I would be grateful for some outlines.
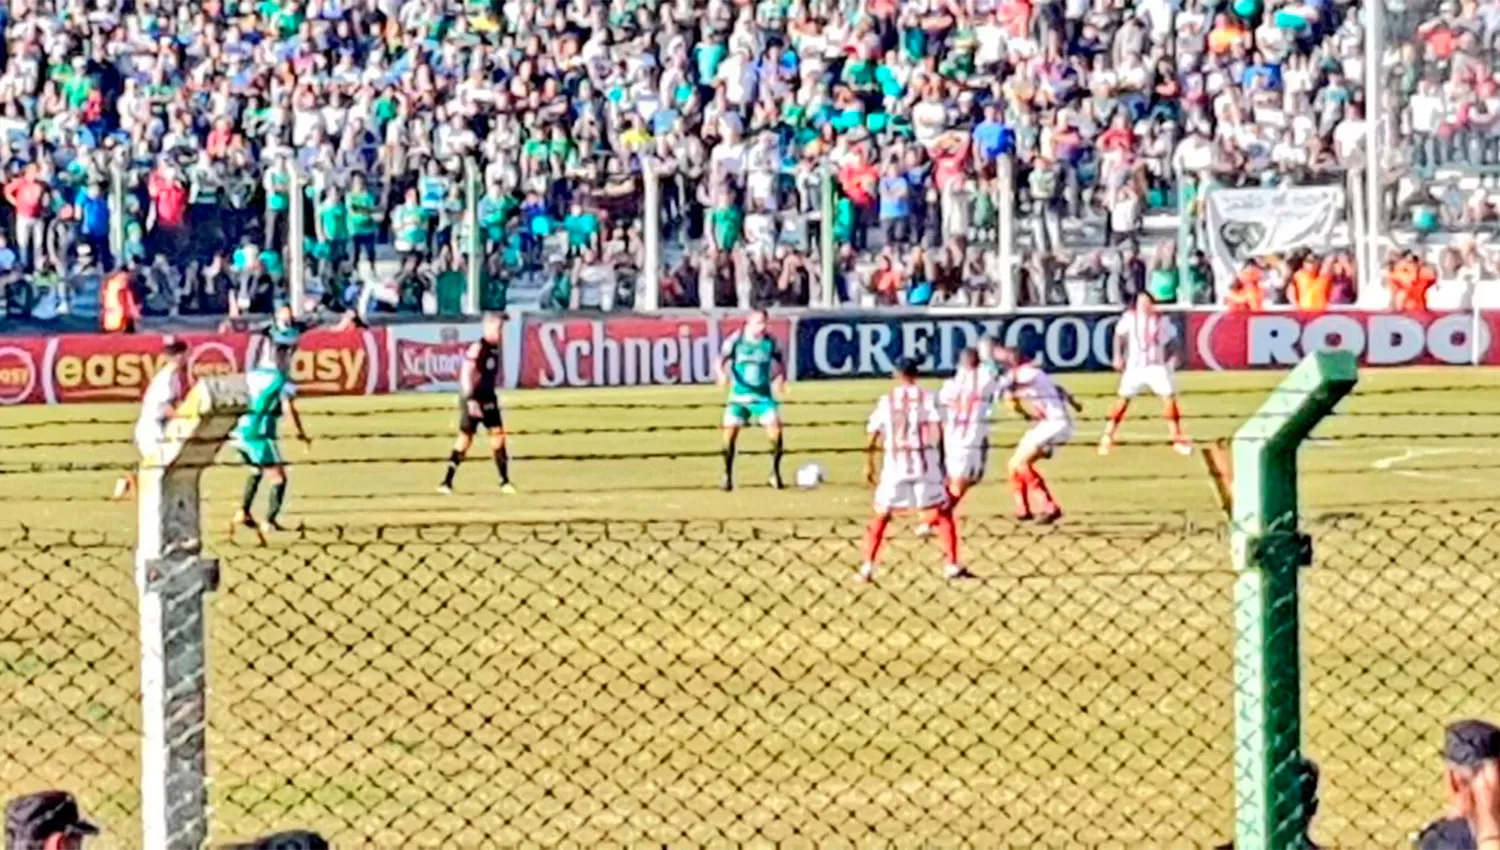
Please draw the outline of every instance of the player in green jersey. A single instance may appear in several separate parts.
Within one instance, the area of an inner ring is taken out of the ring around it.
[[[252,506],[263,477],[269,476],[272,482],[266,528],[280,530],[279,515],[285,503],[288,482],[278,438],[278,424],[283,413],[289,416],[301,441],[310,448],[311,442],[304,429],[294,402],[295,387],[289,374],[300,332],[291,318],[290,308],[278,306],[276,320],[263,333],[264,337],[256,365],[247,373],[248,407],[236,425],[232,441],[251,470],[245,485],[241,507],[236,513],[231,528],[242,526],[260,534],[260,525],[252,515]]]
[[[717,366],[718,384],[729,389],[723,421],[723,444],[724,474],[721,486],[726,492],[734,488],[733,470],[738,432],[753,419],[763,426],[773,445],[771,487],[782,489],[781,463],[784,449],[782,424],[779,414],[779,398],[785,394],[785,366],[783,356],[775,340],[767,334],[768,314],[759,309],[749,316],[742,330],[730,336],[724,343]]]

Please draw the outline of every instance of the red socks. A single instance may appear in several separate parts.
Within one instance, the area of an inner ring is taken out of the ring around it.
[[[1057,511],[1058,507],[1045,480],[1033,465],[1011,475],[1011,485],[1018,515],[1029,516],[1031,512],[1030,492],[1034,490],[1042,497],[1042,511],[1049,513]]]
[[[1171,437],[1174,441],[1181,440],[1183,436],[1181,421],[1181,415],[1179,406],[1175,398],[1167,400],[1165,407],[1165,417],[1168,422]]]
[[[1121,423],[1125,417],[1129,406],[1128,401],[1122,398],[1116,401],[1108,416],[1108,423],[1106,429],[1106,436],[1113,441]]]
[[[958,532],[956,523],[951,507],[939,511],[935,523],[935,529],[943,548],[947,565],[959,565],[958,554]]]
[[[889,514],[878,514],[872,518],[867,528],[863,549],[864,562],[871,564],[876,563],[884,542],[885,534],[891,518]]]

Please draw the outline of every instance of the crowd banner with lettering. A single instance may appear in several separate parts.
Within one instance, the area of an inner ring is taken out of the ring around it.
[[[115,335],[79,334],[48,337],[0,337],[0,405],[35,403],[121,402],[137,400],[166,359],[162,352],[167,337],[156,334]],[[385,329],[314,330],[304,335],[290,367],[300,392],[307,395],[369,395],[387,391],[384,341]],[[175,335],[188,346],[188,369],[193,378],[242,372],[253,360],[259,339],[248,333]]]
[[[798,380],[882,376],[891,374],[897,362],[906,357],[916,358],[925,374],[945,375],[952,372],[963,349],[973,346],[986,335],[1037,359],[1053,372],[1110,370],[1114,330],[1120,314],[1096,312],[1005,315],[991,313],[925,314],[819,314],[802,316],[796,324],[796,362],[794,372]],[[1181,339],[1182,314],[1163,314],[1177,324]]]
[[[1285,253],[1301,248],[1320,250],[1333,247],[1336,242],[1347,244],[1347,236],[1338,240],[1345,207],[1345,192],[1339,185],[1265,188],[1213,189],[1206,194],[1205,207],[1206,240],[1216,279],[1226,287],[1248,259]]]
[[[529,314],[523,332],[519,386],[531,388],[680,385],[713,383],[715,364],[725,339],[743,326],[744,316],[726,317],[709,316],[659,317],[625,316],[601,318],[549,318]],[[767,330],[781,345],[788,372],[792,372],[792,319],[772,317]]]
[[[1349,350],[1366,366],[1459,365],[1500,363],[1493,343],[1500,325],[1500,312],[1481,311],[1406,313],[1355,311],[1316,313],[1277,312],[1273,313],[1226,312],[1191,314],[1188,323],[1188,367],[1207,370],[1288,369],[1316,351]]]
[[[476,320],[450,323],[431,323],[390,326],[388,330],[389,385],[394,392],[452,392],[457,390],[460,371],[468,348],[482,337],[481,323]],[[521,362],[520,347],[522,319],[514,319],[506,323],[501,348],[501,367],[499,375],[503,387],[516,387]]]

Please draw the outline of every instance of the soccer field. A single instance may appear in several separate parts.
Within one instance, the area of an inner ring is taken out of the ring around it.
[[[718,492],[717,424],[723,395],[711,388],[510,393],[506,403],[519,496],[501,496],[487,454],[476,446],[451,497],[434,492],[451,439],[455,405],[446,395],[307,400],[301,404],[316,445],[305,457],[294,444],[289,522],[306,525],[263,548],[231,546],[223,534],[244,476],[227,449],[205,479],[211,547],[222,559],[226,584],[213,601],[210,754],[217,839],[299,824],[324,830],[342,847],[621,846],[1204,847],[1232,833],[1232,575],[1219,511],[1199,460],[1171,453],[1155,401],[1139,403],[1113,456],[1092,451],[1112,389],[1109,375],[1064,378],[1087,407],[1077,443],[1045,467],[1068,516],[1053,530],[1015,527],[1000,475],[965,501],[966,560],[982,579],[960,586],[941,581],[936,547],[899,540],[879,588],[850,585],[869,494],[859,485],[863,423],[883,382],[797,383],[787,404],[789,467],[816,460],[831,478],[817,491],[770,492],[760,434],[742,436],[738,492]],[[1323,805],[1313,835],[1331,847],[1395,847],[1438,807],[1438,742],[1442,722],[1497,706],[1492,532],[1500,502],[1500,373],[1471,370],[1370,372],[1302,454],[1302,500],[1318,563],[1305,577],[1306,750],[1324,766]],[[71,788],[107,822],[114,847],[137,847],[135,602],[130,566],[134,506],[106,500],[117,470],[132,460],[129,407],[83,406],[0,410],[0,537],[12,543],[0,556],[0,780],[7,791],[51,783]],[[1262,402],[1278,375],[1184,375],[1184,413],[1199,442],[1227,436]],[[1021,429],[1007,420],[997,427],[993,474]]]

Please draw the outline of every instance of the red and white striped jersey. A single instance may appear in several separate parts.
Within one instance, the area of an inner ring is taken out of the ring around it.
[[[1168,319],[1155,311],[1145,312],[1131,308],[1121,316],[1116,326],[1116,338],[1124,338],[1125,358],[1125,369],[1166,365],[1168,346],[1176,337],[1175,325]]]
[[[867,423],[867,432],[882,434],[884,446],[883,480],[894,481],[930,478],[941,474],[937,442],[930,433],[943,422],[936,395],[915,385],[899,386],[881,398]]]
[[[1006,386],[1006,391],[1025,403],[1041,418],[1048,421],[1072,422],[1072,411],[1061,388],[1054,379],[1033,362],[1017,366],[1011,373]]]
[[[944,438],[947,445],[978,446],[987,438],[989,431],[989,417],[991,406],[1000,393],[1001,385],[992,371],[982,368],[971,370],[961,370],[943,384],[939,396],[944,416]]]

